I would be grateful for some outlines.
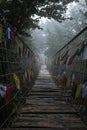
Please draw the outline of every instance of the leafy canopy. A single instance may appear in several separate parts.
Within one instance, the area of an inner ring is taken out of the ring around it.
[[[62,14],[66,11],[67,7],[67,3],[68,5],[69,3],[75,1],[79,1],[77,0],[2,0],[0,3],[0,15],[1,15],[0,17],[4,17],[3,16],[6,18],[8,22],[11,26],[16,28],[17,32],[21,33],[19,34],[24,34],[26,29],[27,28],[31,28],[35,29],[36,27],[39,28],[38,23],[39,19],[32,19],[34,18],[30,16],[32,16],[37,15],[41,17],[45,17],[52,18],[58,21],[58,22],[62,22],[62,20],[65,20],[64,16]]]

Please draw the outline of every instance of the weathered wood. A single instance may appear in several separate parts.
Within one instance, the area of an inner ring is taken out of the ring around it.
[[[39,130],[54,130],[59,129],[66,130],[64,129],[71,130],[77,130],[77,129],[81,130],[86,130],[87,128],[87,127],[82,121],[78,115],[78,114],[73,107],[72,107],[68,104],[67,104],[66,100],[70,93],[65,93],[65,91],[62,86],[57,87],[54,83],[51,77],[45,67],[42,67],[42,68],[35,84],[32,89],[32,90],[31,94],[29,94],[26,100],[26,103],[22,107],[19,112],[18,116],[12,125],[13,129],[15,128],[17,130],[21,128],[21,130],[26,128]]]

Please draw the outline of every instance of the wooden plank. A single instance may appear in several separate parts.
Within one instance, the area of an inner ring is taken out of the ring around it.
[[[40,114],[36,115],[35,114],[31,115],[33,114],[28,114],[27,118],[26,116],[24,117],[25,116],[20,116],[17,120],[14,126],[15,127],[25,127],[23,126],[27,127],[25,126],[29,127],[27,126],[31,127],[29,126],[34,127],[32,126],[36,127],[34,126],[39,127],[45,127],[62,128],[66,127],[64,128],[84,128],[82,129],[84,130],[85,127],[86,129],[86,127],[81,120],[81,119],[72,114],[66,114],[68,115],[62,114],[62,115],[60,114],[56,115],[58,114],[54,115],[44,114],[45,115]]]

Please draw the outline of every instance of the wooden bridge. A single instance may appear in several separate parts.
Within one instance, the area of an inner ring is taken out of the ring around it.
[[[69,95],[69,93],[65,93],[65,91],[63,87],[61,86],[56,86],[48,71],[47,70],[46,66],[43,65],[40,71],[35,84],[32,89],[32,90],[28,95],[26,98],[26,100],[25,104],[22,105],[18,111],[16,116],[10,128],[6,128],[8,129],[23,130],[27,129],[28,130],[49,130],[61,130],[59,129],[68,130],[87,130],[87,126],[85,124],[81,119],[76,111],[72,106],[68,104],[67,99],[67,98]]]

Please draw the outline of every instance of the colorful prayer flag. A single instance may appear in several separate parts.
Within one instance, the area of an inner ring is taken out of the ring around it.
[[[85,45],[84,46],[83,56],[83,60],[86,60],[87,58],[87,44]]]
[[[81,93],[82,97],[84,98],[87,94],[87,80],[82,86]]]
[[[5,99],[7,103],[10,102],[11,98],[12,86],[13,85],[9,84],[8,83],[6,91],[6,95]]]
[[[25,52],[25,46],[23,45],[22,53],[24,56]]]
[[[73,99],[75,96],[77,85],[76,86],[76,81],[74,81],[71,83],[72,95]]]
[[[6,86],[5,86],[1,84],[0,85],[0,97],[4,98],[6,94],[6,88],[7,90]]]
[[[10,35],[11,36],[10,34],[11,30],[8,26],[7,31],[8,29],[8,37],[9,41],[11,39]]]
[[[75,97],[75,99],[79,97],[80,95],[81,90],[82,86],[82,83],[80,83],[77,87]]]
[[[24,76],[27,80],[27,71],[24,72]]]
[[[70,85],[71,82],[70,77],[68,77],[66,83],[66,89],[69,89]]]
[[[67,61],[69,57],[68,55],[65,59],[64,64],[67,64]]]
[[[8,39],[8,29],[5,25],[3,28],[3,30],[4,38],[7,39]]]
[[[73,63],[74,58],[75,57],[71,56],[67,64],[70,65]]]
[[[31,70],[29,69],[27,70],[28,72],[29,81],[31,82]]]
[[[13,75],[14,82],[15,81],[16,86],[20,91],[20,81],[17,75],[16,74],[15,72]]]
[[[15,36],[13,31],[11,31],[10,34],[10,38],[12,42],[15,40]]]

